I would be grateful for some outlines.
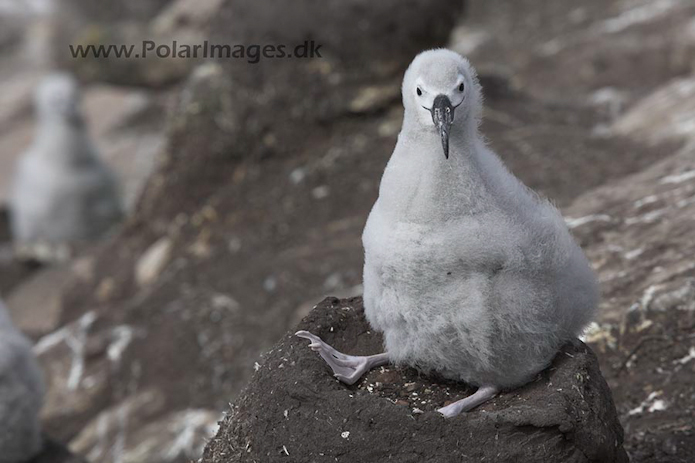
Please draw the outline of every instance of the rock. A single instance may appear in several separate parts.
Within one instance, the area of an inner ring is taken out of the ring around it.
[[[51,49],[52,58],[59,67],[70,71],[85,81],[161,89],[182,81],[199,61],[193,57],[184,57],[173,51],[173,44],[194,46],[202,44],[209,36],[209,21],[221,8],[219,0],[205,2],[205,7],[193,0],[151,0],[143,2],[135,0],[111,0],[97,6],[85,0],[58,0],[61,4],[54,16]],[[74,57],[70,48],[78,46],[86,47],[132,47],[128,55],[115,52],[99,57],[93,55]],[[157,51],[159,47],[171,49],[167,57]]]
[[[275,0],[259,3],[252,0],[224,2],[209,27],[210,40],[215,43],[242,44],[283,44],[289,54],[297,55],[301,51],[295,48],[312,42],[319,47],[320,57],[283,59],[262,57],[257,62],[246,59],[228,59],[220,60],[240,93],[249,93],[255,105],[266,103],[276,106],[280,103],[293,118],[316,122],[326,122],[348,114],[378,111],[399,98],[402,73],[414,55],[424,49],[443,45],[450,31],[460,16],[464,2],[456,0],[440,0],[434,1],[410,0],[406,3],[395,0],[388,0],[370,5],[332,0],[319,4],[310,0],[291,3]],[[274,126],[275,135],[280,141],[285,137],[279,121]],[[270,119],[273,111],[266,111],[265,118]],[[387,94],[376,96],[376,88]],[[279,22],[286,26],[278,29]]]
[[[12,52],[21,45],[24,34],[23,33],[29,22],[27,17],[32,13],[23,9],[24,5],[19,6],[18,10],[13,10],[13,4],[0,4],[0,54],[6,55]]]
[[[566,212],[573,218],[584,218],[571,230],[583,245],[598,274],[602,289],[601,325],[594,345],[600,353],[607,380],[613,388],[622,422],[627,432],[626,448],[635,461],[667,463],[673,461],[690,461],[695,455],[693,417],[695,410],[695,373],[694,366],[695,341],[692,332],[695,321],[695,243],[691,237],[695,226],[695,147],[692,143],[639,173],[582,195]]]
[[[75,12],[92,21],[99,21],[108,22],[128,20],[146,21],[151,19],[165,7],[173,1],[171,0],[107,0],[99,3],[98,5],[88,0],[56,0],[60,8]]]
[[[473,52],[474,61],[492,61],[510,66],[511,73],[520,84],[536,97],[566,100],[571,97],[587,100],[586,93],[609,87],[630,93],[630,100],[674,78],[690,73],[695,55],[695,35],[692,31],[692,16],[695,11],[695,4],[689,1],[625,2],[617,0],[584,2],[580,5],[565,0],[553,3],[552,7],[538,8],[522,2],[506,2],[502,0],[471,0],[467,9],[467,20],[464,24],[474,32],[483,29],[493,40],[478,40]],[[472,40],[468,37],[461,37],[464,45]],[[634,72],[636,67],[649,72]],[[645,49],[644,43],[649,43],[649,50]]]
[[[122,460],[114,460],[129,463],[143,462],[152,463],[187,463],[199,459],[205,445],[218,429],[218,423],[222,415],[217,411],[202,409],[185,409],[180,411],[167,414],[157,420],[151,422],[137,430],[133,430],[129,445],[124,451]]]
[[[71,450],[79,454],[84,455],[91,461],[105,461],[111,459],[118,461],[126,450],[125,445],[120,448],[115,444],[117,440],[128,442],[128,448],[137,446],[134,440],[141,436],[140,431],[148,423],[154,421],[165,412],[163,395],[158,389],[148,389],[133,394],[126,398],[116,405],[108,408],[95,416],[70,443]]]
[[[549,369],[540,374],[535,381],[517,390],[506,392],[470,413],[447,421],[435,409],[470,393],[471,389],[464,385],[419,375],[414,370],[389,366],[385,370],[399,375],[373,371],[353,387],[347,387],[333,378],[323,361],[306,346],[307,342],[288,333],[269,353],[265,361],[221,425],[220,431],[206,448],[203,461],[209,463],[244,462],[314,461],[378,462],[390,459],[401,462],[489,461],[506,462],[546,462],[550,461],[597,462],[628,462],[627,456],[622,447],[623,432],[616,415],[610,391],[599,370],[597,359],[591,350],[578,340],[562,349]],[[324,300],[298,327],[312,331],[343,352],[369,354],[381,352],[382,339],[372,332],[364,318],[361,298]]]
[[[175,39],[180,45],[187,44],[196,45],[197,37],[170,35],[159,35],[140,23],[125,22],[121,23],[105,23],[89,24],[71,31],[62,32],[64,36],[54,53],[60,66],[69,70],[85,82],[99,82],[123,86],[140,87],[155,89],[161,89],[181,81],[186,77],[198,60],[191,58],[178,57],[173,53],[173,43]],[[108,57],[95,57],[92,53],[85,56],[73,56],[69,45],[87,47],[133,46],[131,56],[117,56],[115,51]],[[160,46],[169,47],[169,53],[166,57],[162,47],[160,54],[157,50]]]
[[[42,413],[42,420],[45,430],[52,436],[62,441],[67,441],[73,437],[91,421],[96,409],[100,411],[109,406],[108,395],[115,394],[123,401],[133,392],[118,387],[115,383],[116,379],[124,376],[124,359],[132,348],[132,344],[143,336],[143,331],[137,327],[123,324],[112,326],[100,327],[98,316],[93,312],[87,312],[82,317],[43,337],[38,341],[34,348],[45,375],[48,388]],[[144,414],[147,407],[141,405],[139,412]]]
[[[199,457],[202,453],[202,447],[216,431],[220,413],[203,409],[186,409],[168,413],[165,408],[165,398],[159,389],[148,389],[134,394],[95,416],[70,443],[71,450],[79,454],[85,455],[90,461],[136,463],[140,462],[161,463],[188,462]]]
[[[28,276],[22,283],[11,292],[7,299],[7,305],[14,322],[24,333],[35,339],[52,332],[59,328],[62,311],[61,294],[65,283],[72,275],[67,265],[57,265],[38,272],[30,278]]]
[[[44,445],[41,453],[26,463],[86,463],[86,461],[80,457],[71,453],[65,446],[46,436],[44,438]]]
[[[576,225],[570,225],[574,234],[583,245],[599,276],[603,288],[602,317],[605,321],[619,322],[628,308],[637,302],[640,311],[655,310],[662,311],[679,310],[688,311],[695,310],[695,306],[689,298],[689,283],[693,278],[695,247],[689,230],[695,229],[695,145],[691,144],[642,172],[615,183],[601,187],[580,197],[566,212],[570,220],[577,220]],[[667,298],[668,294],[681,295]]]
[[[695,141],[695,76],[680,78],[666,84],[636,103],[633,107],[612,125],[612,130],[618,134],[631,137],[655,145],[664,142],[690,140]]]
[[[152,244],[145,252],[136,265],[135,276],[137,283],[142,286],[152,283],[156,280],[169,262],[171,258],[171,254],[173,245],[173,241],[169,237],[164,237]]]
[[[98,416],[93,427],[89,426],[71,444],[71,448],[76,451],[82,450],[88,457],[90,461],[134,463],[188,463],[200,457],[204,445],[214,434],[218,427],[218,422],[221,418],[220,413],[203,409],[188,409],[166,414],[157,418],[144,419],[137,409],[123,411],[107,418],[107,413],[113,413],[113,410],[109,410]],[[128,423],[127,427],[122,426],[125,417]],[[121,447],[119,441],[126,442]],[[97,426],[101,422],[101,429]]]
[[[180,34],[184,29],[188,35],[202,35],[206,28],[215,17],[222,6],[223,0],[210,0],[204,3],[188,0],[174,0],[155,17],[152,22],[152,27],[153,31],[161,35],[169,35]]]
[[[362,88],[352,101],[349,104],[350,111],[357,114],[381,110],[390,106],[395,101],[400,100],[400,89],[392,85],[384,85],[382,86],[368,87]]]
[[[346,2],[339,0],[329,0],[317,3],[311,0],[300,0],[290,4],[281,0],[271,0],[261,3],[250,0],[240,0],[227,3],[219,10],[211,29],[212,37],[228,39],[229,44],[242,38],[249,43],[275,43],[293,46],[307,40],[312,40],[321,45],[322,56],[331,64],[345,62],[351,63],[363,73],[377,74],[393,67],[397,69],[408,63],[417,52],[445,41],[456,22],[460,19],[465,1],[453,0],[409,0],[405,3],[398,0],[386,0],[368,5],[357,2]],[[276,27],[281,20],[285,27]]]

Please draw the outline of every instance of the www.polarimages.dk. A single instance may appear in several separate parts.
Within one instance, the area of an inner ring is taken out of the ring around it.
[[[248,45],[239,44],[229,45],[212,44],[206,40],[201,44],[184,44],[174,41],[168,44],[158,44],[154,41],[146,40],[141,43],[138,48],[135,44],[123,45],[94,45],[70,44],[69,48],[72,58],[107,58],[142,59],[154,57],[161,58],[199,58],[244,59],[253,64],[258,63],[261,59],[306,58],[321,58],[321,45],[317,45],[312,39],[293,46],[282,44],[276,45],[272,44],[260,45],[256,44]]]

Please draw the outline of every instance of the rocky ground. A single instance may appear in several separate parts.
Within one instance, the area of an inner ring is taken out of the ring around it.
[[[388,460],[411,463],[426,461],[434,463],[494,461],[499,462],[628,462],[623,446],[623,435],[607,385],[600,373],[596,356],[579,340],[563,347],[549,368],[524,387],[503,392],[464,417],[445,419],[434,410],[470,394],[472,388],[432,376],[418,375],[415,370],[390,366],[375,369],[354,385],[349,387],[336,381],[324,361],[307,346],[307,341],[288,333],[267,354],[266,360],[235,403],[216,436],[207,447],[203,460],[207,463],[295,461],[375,462]],[[312,332],[340,350],[369,356],[383,351],[382,337],[371,330],[364,316],[361,298],[344,299],[326,298],[302,321],[298,328]]]
[[[254,8],[255,2],[210,2],[210,9],[192,8],[190,1],[124,2],[115,12],[122,20],[107,25],[86,0],[66,2],[79,18],[55,32],[42,21],[31,21],[32,28],[1,28],[0,192],[6,190],[13,161],[32,136],[30,91],[48,56],[74,70],[86,83],[85,106],[98,147],[122,176],[133,214],[117,236],[62,266],[39,270],[12,262],[5,234],[0,231],[0,289],[19,325],[35,338],[50,386],[45,415],[47,431],[93,461],[182,461],[199,456],[219,417],[251,376],[262,355],[325,295],[359,295],[361,263],[360,233],[399,128],[401,110],[398,93],[402,70],[416,50],[445,43],[469,55],[480,72],[487,99],[483,132],[517,176],[559,203],[600,276],[604,294],[600,319],[587,338],[597,352],[626,432],[625,448],[635,461],[680,462],[695,459],[695,374],[693,229],[695,48],[694,4],[686,0],[572,2],[568,0],[468,1],[461,16],[459,2],[435,2],[424,14],[415,0],[384,30],[382,5],[371,13],[341,1],[279,33],[274,21],[298,15],[277,5]],[[65,63],[59,44],[76,37],[100,43],[112,37],[138,37],[149,34],[184,34],[191,41],[207,35],[228,42],[269,36],[289,42],[311,36],[328,44],[324,60],[308,61],[145,63]],[[366,40],[339,25],[348,15],[359,15]],[[43,48],[24,44],[16,38],[29,33],[32,45],[53,34],[58,37]]]

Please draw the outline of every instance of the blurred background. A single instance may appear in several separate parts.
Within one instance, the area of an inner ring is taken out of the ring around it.
[[[435,0],[338,0],[285,2],[277,0],[0,0],[0,292],[16,325],[33,340],[48,388],[41,420],[47,434],[90,462],[184,462],[199,458],[223,415],[271,346],[327,295],[345,297],[361,294],[361,232],[401,124],[400,81],[407,65],[420,50],[445,45],[469,57],[479,72],[486,99],[482,131],[516,176],[557,203],[600,277],[603,294],[599,319],[586,334],[612,390],[633,461],[695,461],[695,126],[695,0]],[[126,217],[100,239],[49,244],[30,244],[28,252],[13,241],[7,212],[18,161],[30,147],[38,127],[33,96],[40,81],[56,69],[72,74],[82,84],[82,114],[95,151],[118,180]],[[162,44],[300,44],[309,39],[321,45],[321,58],[249,60],[189,58],[72,58],[68,45],[138,45],[147,40]]]

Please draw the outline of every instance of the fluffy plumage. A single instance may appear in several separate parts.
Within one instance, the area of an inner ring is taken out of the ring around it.
[[[563,343],[578,335],[593,317],[598,301],[598,284],[585,256],[570,235],[562,217],[552,204],[535,194],[510,173],[496,155],[485,144],[478,130],[482,109],[482,95],[475,71],[468,61],[452,51],[440,49],[423,52],[415,58],[404,76],[402,91],[405,110],[402,131],[383,176],[378,197],[364,229],[364,311],[371,326],[384,334],[386,353],[367,357],[343,355],[312,334],[302,330],[296,334],[311,341],[310,347],[320,354],[340,380],[351,385],[369,369],[389,362],[404,364],[480,387],[475,394],[438,410],[448,418],[469,410],[493,397],[498,391],[523,385],[549,364]]]
[[[476,385],[491,385],[506,389],[523,384],[548,365],[562,343],[579,334],[595,313],[598,295],[596,280],[580,248],[575,244],[558,210],[517,180],[487,146],[478,132],[483,97],[474,70],[466,59],[449,50],[434,50],[419,54],[406,72],[402,88],[405,111],[403,129],[383,177],[378,198],[370,214],[363,236],[365,252],[364,297],[366,316],[374,328],[384,333],[386,348],[392,362],[412,365]],[[449,160],[441,154],[440,140],[426,108],[437,94],[446,94],[457,107],[452,127]],[[465,90],[459,93],[456,85],[462,76]]]
[[[18,463],[27,461],[41,450],[42,442],[39,416],[44,394],[44,387],[40,371],[30,343],[13,325],[4,306],[0,300],[0,463]]]
[[[123,213],[115,178],[107,167],[99,158],[89,138],[79,110],[80,95],[75,79],[63,74],[48,76],[36,92],[36,107],[38,115],[37,130],[33,144],[20,160],[16,170],[10,203],[12,233],[16,241],[24,243],[42,242],[61,243],[95,239],[101,236],[122,218]]]

